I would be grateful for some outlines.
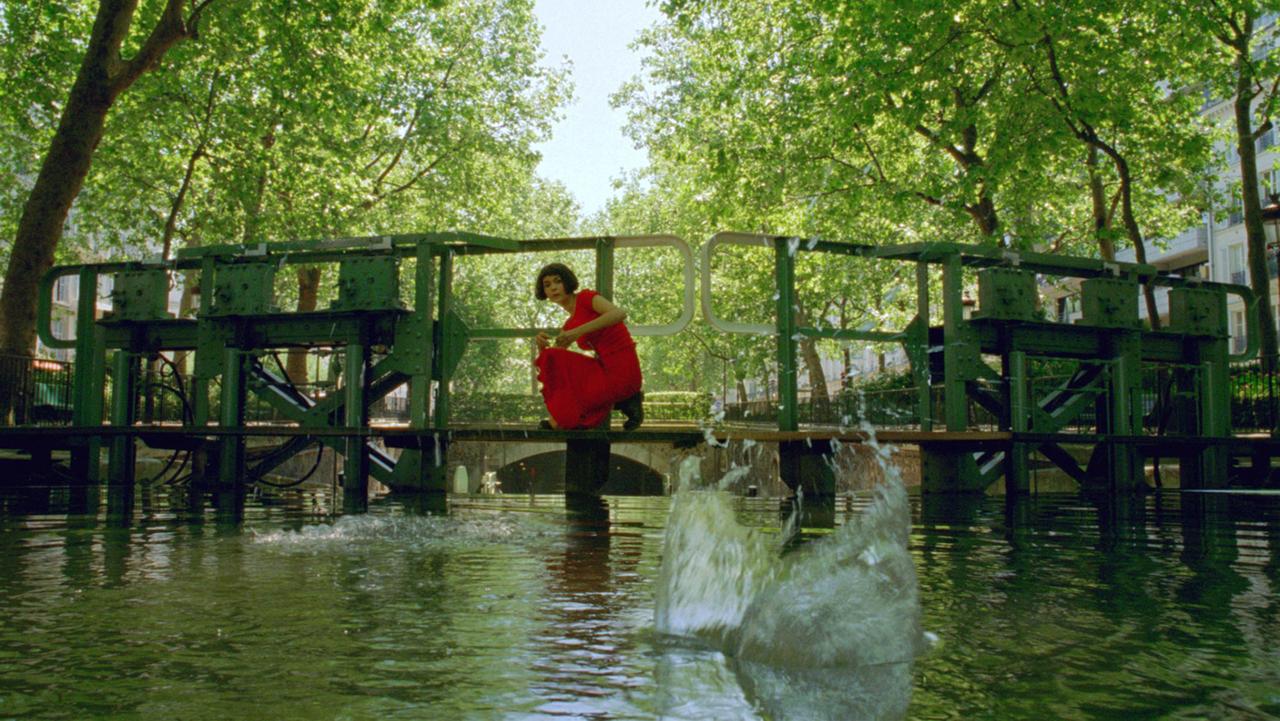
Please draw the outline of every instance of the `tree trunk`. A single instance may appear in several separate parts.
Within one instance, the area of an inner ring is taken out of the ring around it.
[[[321,273],[320,268],[315,266],[299,266],[296,271],[298,286],[298,299],[296,309],[298,313],[311,312],[316,310]],[[306,348],[291,348],[287,355],[286,370],[290,380],[296,385],[308,383],[306,361],[308,356]]]
[[[86,78],[86,70],[82,68],[51,145],[21,216],[0,299],[0,350],[23,355],[33,354],[35,347],[35,308],[38,280],[52,267],[55,252],[68,212],[88,173],[92,154],[101,137],[111,99],[100,83]]]
[[[129,34],[138,0],[101,0],[80,67],[34,185],[23,208],[0,293],[0,352],[33,357],[36,349],[36,309],[38,284],[42,276],[51,268],[69,211],[89,172],[93,154],[101,140],[107,114],[115,99],[144,73],[154,68],[170,47],[194,33],[197,17],[210,0],[197,6],[188,21],[182,17],[183,0],[170,0],[134,58],[126,61],[120,55],[121,44]],[[16,389],[12,384],[0,389],[0,420],[8,419]]]
[[[998,236],[999,224],[996,207],[990,195],[984,188],[981,193],[978,203],[967,207],[969,213],[974,220],[983,236],[994,239],[1002,246],[1007,245],[1006,239]]]
[[[810,397],[814,407],[814,418],[829,419],[830,409],[830,397],[828,392],[826,378],[817,349],[815,339],[804,337],[799,342],[800,353],[804,360],[810,383]],[[797,325],[805,327],[810,327],[811,323],[802,307],[797,310],[796,317]]]
[[[1119,151],[1095,139],[1093,143],[1111,158],[1116,169],[1120,185],[1120,203],[1121,219],[1129,239],[1135,250],[1135,258],[1138,263],[1147,264],[1145,242],[1132,207],[1132,182],[1131,173],[1126,159]],[[1161,324],[1153,287],[1147,282],[1142,290],[1152,330],[1160,330]]]
[[[1104,261],[1115,262],[1115,244],[1110,233],[1110,225],[1111,215],[1109,211],[1102,178],[1098,170],[1098,148],[1090,143],[1086,163],[1088,171],[1094,230],[1095,238],[1098,244],[1100,256]]]
[[[1278,346],[1276,325],[1274,319],[1266,254],[1267,241],[1261,210],[1261,203],[1258,185],[1257,161],[1252,117],[1253,83],[1251,62],[1246,53],[1243,57],[1237,54],[1237,84],[1234,105],[1237,147],[1240,160],[1242,198],[1247,245],[1247,256],[1251,287],[1258,299],[1258,316],[1260,328],[1261,353],[1263,368],[1266,372],[1276,371]]]
[[[71,207],[89,172],[93,154],[101,140],[107,114],[116,98],[144,73],[152,69],[173,45],[192,34],[201,5],[187,22],[182,17],[183,0],[171,0],[135,57],[126,61],[120,57],[120,47],[129,33],[138,0],[101,0],[82,63],[71,89],[55,133],[20,218],[0,298],[0,351],[25,355],[34,354],[36,290],[40,279],[50,268]]]

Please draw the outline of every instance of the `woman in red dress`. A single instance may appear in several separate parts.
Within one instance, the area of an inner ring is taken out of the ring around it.
[[[607,427],[610,412],[616,406],[627,418],[623,430],[633,430],[643,422],[642,377],[633,339],[624,322],[626,312],[593,290],[578,288],[578,280],[568,266],[553,262],[540,270],[535,286],[535,296],[541,300],[549,300],[563,307],[570,315],[559,334],[552,338],[541,332],[535,337],[540,352],[535,362],[545,402],[551,417],[544,425],[561,429]],[[575,340],[583,350],[594,351],[594,356],[568,350]]]

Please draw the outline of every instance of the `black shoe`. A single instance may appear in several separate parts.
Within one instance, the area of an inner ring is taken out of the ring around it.
[[[634,430],[642,425],[644,418],[643,402],[644,396],[643,390],[615,404],[615,408],[626,416],[627,420],[624,422],[623,431],[629,431]]]
[[[538,426],[539,429],[550,430],[554,430],[554,428],[549,420],[545,419],[539,421]]]

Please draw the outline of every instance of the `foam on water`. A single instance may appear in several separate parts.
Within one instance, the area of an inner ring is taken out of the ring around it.
[[[372,544],[389,544],[408,549],[442,546],[492,544],[523,544],[556,539],[563,535],[563,529],[519,514],[500,514],[473,518],[454,516],[394,516],[351,515],[341,517],[334,522],[307,526],[297,530],[280,530],[257,534],[253,540],[257,543],[281,549],[298,551],[356,549]]]
[[[720,491],[700,490],[683,483],[673,496],[666,532],[663,561],[656,590],[655,627],[662,633],[705,638],[740,660],[782,669],[845,668],[908,664],[926,645],[922,632],[917,577],[908,549],[910,514],[907,494],[895,467],[885,465],[885,482],[877,485],[868,508],[828,536],[784,556],[778,539],[738,523],[731,496]],[[885,459],[889,453],[878,448],[876,458]]]

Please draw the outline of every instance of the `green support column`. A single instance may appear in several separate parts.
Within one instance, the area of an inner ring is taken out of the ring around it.
[[[79,294],[77,312],[75,362],[73,385],[73,425],[80,427],[95,427],[101,425],[103,412],[103,389],[105,385],[105,350],[95,318],[98,274],[95,268],[84,267],[79,270]],[[102,440],[100,436],[88,436],[83,439],[84,445],[72,448],[71,465],[74,478],[87,483],[99,482]]]
[[[408,341],[414,355],[409,386],[410,428],[426,428],[430,426],[430,408],[432,372],[431,363],[434,346],[434,327],[433,320],[434,298],[434,260],[431,243],[421,242],[417,245],[414,287],[414,312],[405,323],[407,335],[403,340]],[[397,328],[397,347],[401,346],[401,332]]]
[[[216,351],[210,337],[214,334],[213,323],[208,317],[212,304],[215,261],[211,256],[201,260],[199,305],[197,311],[197,346],[193,355],[190,389],[190,403],[192,407],[192,425],[202,428],[209,425],[212,415],[210,400],[211,369],[216,369],[219,362],[217,358],[209,356]],[[210,481],[211,454],[221,445],[207,443],[194,450],[192,457],[192,477]]]
[[[782,431],[795,431],[798,427],[798,400],[796,344],[794,337],[796,330],[794,314],[794,258],[787,238],[774,238],[775,260],[775,285],[777,293],[776,311],[777,355],[779,394],[778,429]]]
[[[1230,422],[1230,384],[1227,341],[1222,338],[1200,341],[1200,386],[1196,395],[1199,405],[1197,410],[1200,418],[1199,435],[1209,438],[1227,438],[1231,435]],[[1183,473],[1182,487],[1221,488],[1226,486],[1230,462],[1230,457],[1225,445],[1205,446],[1199,457],[1193,474]]]
[[[968,429],[967,403],[962,362],[966,351],[965,342],[962,295],[963,283],[963,268],[959,254],[951,254],[945,259],[943,267],[944,403],[944,418],[947,431],[964,431]]]
[[[227,347],[223,354],[222,381],[220,401],[219,426],[226,429],[243,429],[246,395],[244,379],[244,354],[239,348]],[[239,488],[244,482],[244,438],[238,435],[223,437],[220,443],[218,479],[222,486]]]
[[[446,372],[444,359],[450,357],[450,347],[451,339],[443,331],[444,321],[453,302],[452,295],[453,271],[453,251],[446,248],[440,253],[440,261],[437,321],[435,328],[434,340],[436,344],[435,358],[439,361],[440,370],[435,402],[434,426],[442,429],[448,427],[449,417],[449,379]]]
[[[933,430],[931,382],[929,364],[929,322],[930,316],[928,263],[921,261],[916,263],[917,312],[914,336],[907,341],[917,345],[916,355],[924,361],[912,369],[918,393],[917,410],[922,431],[928,432]]]
[[[614,271],[615,243],[612,238],[598,238],[596,242],[596,291],[610,300],[614,300]]]
[[[963,312],[963,263],[959,253],[950,253],[943,260],[942,316],[943,324],[943,420],[947,432],[962,432],[968,430],[968,405],[966,382],[975,373],[974,364],[979,362],[977,349]],[[921,443],[920,447],[921,457],[921,489],[923,493],[980,493],[985,490],[986,480],[976,464],[973,451],[946,444]]]
[[[1204,330],[1206,336],[1198,343],[1199,355],[1198,360],[1202,365],[1203,384],[1197,397],[1200,401],[1201,435],[1225,439],[1231,437],[1231,402],[1227,304],[1225,294],[1219,293],[1211,299],[1207,326]],[[1226,486],[1230,464],[1230,456],[1225,445],[1207,448],[1201,459],[1200,475],[1207,484],[1220,488]]]
[[[435,260],[432,243],[422,241],[417,244],[413,302],[414,312],[397,327],[395,353],[404,353],[409,375],[409,428],[425,431],[431,427],[431,397],[433,373],[432,362],[435,349],[434,311],[435,307]],[[395,471],[397,488],[437,492],[446,491],[445,467],[443,461],[443,449],[437,455],[435,443],[429,443],[426,450],[405,449],[397,461]]]
[[[128,428],[134,424],[136,403],[139,359],[136,355],[122,349],[116,351],[113,361],[112,396],[110,424],[116,428]],[[122,487],[131,487],[134,481],[136,454],[135,438],[128,435],[118,435],[112,438],[109,462],[108,481],[111,486]]]
[[[1138,401],[1141,389],[1141,334],[1135,331],[1118,331],[1113,339],[1111,376],[1108,391],[1107,433],[1122,436],[1136,436],[1141,434],[1142,428],[1141,410]],[[1145,488],[1144,466],[1141,454],[1132,443],[1105,442],[1105,452],[1107,456],[1108,488],[1115,493],[1126,493]]]
[[[365,403],[365,391],[367,372],[367,356],[363,342],[349,343],[345,348],[344,367],[345,378],[344,391],[345,406],[344,425],[348,430],[360,430],[367,426],[367,409]],[[345,439],[344,462],[344,507],[349,510],[362,510],[367,503],[368,479],[368,457],[365,439],[360,436],[349,436]]]
[[[1007,380],[1007,413],[1006,426],[1015,434],[1029,432],[1030,407],[1027,391],[1026,360],[1024,351],[1010,351],[1005,358],[1004,376]],[[1006,458],[1005,471],[1006,494],[1010,496],[1028,492],[1030,488],[1030,472],[1029,459],[1031,448],[1029,444],[1018,442],[1010,443]]]
[[[193,374],[191,386],[191,398],[193,421],[196,426],[208,425],[211,415],[209,404],[210,378],[206,367],[217,367],[217,359],[201,357],[210,353],[212,346],[206,337],[213,333],[212,323],[207,318],[212,308],[214,277],[216,263],[214,257],[204,257],[201,262],[199,307],[197,312],[198,332],[198,342],[193,365],[196,370]]]

